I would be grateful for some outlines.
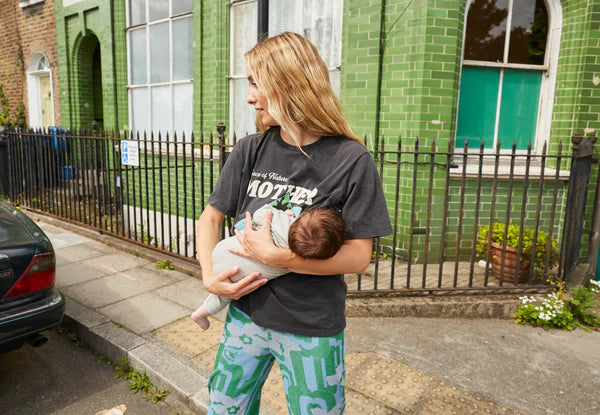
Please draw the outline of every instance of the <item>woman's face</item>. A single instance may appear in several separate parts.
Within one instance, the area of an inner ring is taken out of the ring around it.
[[[261,118],[262,124],[269,127],[279,125],[277,121],[269,114],[268,109],[268,105],[266,97],[262,93],[258,88],[256,84],[250,71],[248,70],[249,91],[248,93],[247,100],[248,104],[253,105],[258,112],[258,114]]]

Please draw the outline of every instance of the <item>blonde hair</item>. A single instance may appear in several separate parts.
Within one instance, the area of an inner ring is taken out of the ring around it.
[[[319,136],[344,136],[363,144],[362,140],[355,135],[342,115],[339,101],[331,88],[328,69],[315,47],[306,37],[289,31],[260,42],[246,54],[247,65],[259,89],[267,99],[269,113],[294,140],[298,145],[302,133]],[[262,131],[266,130],[259,122],[258,126]]]

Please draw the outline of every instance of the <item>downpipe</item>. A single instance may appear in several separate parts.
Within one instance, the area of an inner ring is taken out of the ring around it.
[[[43,335],[39,333],[37,333],[27,339],[27,343],[32,347],[36,348],[40,347],[44,345],[48,342],[48,337]]]
[[[586,262],[589,266],[588,271],[588,276],[595,275],[597,264],[598,254],[598,250],[600,247],[600,172],[599,172],[597,181],[594,205],[593,217],[592,222],[588,247],[588,252]]]

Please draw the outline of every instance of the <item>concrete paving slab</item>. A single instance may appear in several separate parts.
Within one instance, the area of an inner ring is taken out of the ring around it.
[[[57,230],[54,230],[43,229],[46,234],[51,241],[53,246],[55,250],[64,248],[76,245],[85,243],[89,241],[89,239],[79,235],[71,233],[67,233],[58,228],[53,228]]]
[[[103,307],[146,292],[151,291],[171,283],[173,280],[162,275],[157,274],[145,269],[131,269],[105,276],[77,284],[65,287],[63,290],[66,294],[75,298],[80,302],[85,304],[93,308]],[[104,268],[105,272],[107,268],[99,267],[97,268],[93,267],[90,269],[97,269],[100,274]]]
[[[98,309],[99,312],[106,315],[113,321],[119,323],[138,334],[142,334],[146,333],[189,315],[191,310],[169,301],[153,293],[147,292],[140,295],[128,298],[122,301]]]
[[[56,262],[57,266],[60,266],[93,258],[101,257],[105,255],[102,251],[90,248],[91,247],[85,246],[88,244],[81,244],[58,249],[55,248]]]
[[[188,280],[190,277],[183,273],[173,270],[163,269],[157,268],[156,261],[144,266],[141,268],[147,269],[155,273],[162,275],[169,278],[173,280],[182,281]]]
[[[204,288],[202,281],[197,279],[188,277],[186,279],[158,289],[154,292],[157,294],[172,301],[182,305],[193,310],[200,306],[209,293]]]
[[[150,263],[149,260],[137,257],[131,254],[119,252],[114,254],[104,255],[86,260],[81,262],[83,265],[101,270],[110,269],[114,272],[120,272],[141,267]]]
[[[56,284],[59,289],[65,288],[69,286],[92,280],[99,279],[97,278],[111,274],[114,272],[105,269],[104,271],[86,266],[76,262],[73,262],[57,266],[56,273]]]

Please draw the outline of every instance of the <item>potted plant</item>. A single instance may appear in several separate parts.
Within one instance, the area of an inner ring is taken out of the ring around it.
[[[491,240],[489,236],[490,225],[480,226],[476,249],[478,254],[486,260],[489,251],[492,264],[493,275],[499,280],[502,267],[502,251],[506,233],[506,248],[504,258],[504,273],[503,281],[514,281],[518,252],[519,242],[521,238],[521,230],[519,224],[508,224],[508,230],[503,222],[493,222]],[[537,240],[534,241],[535,230],[523,226],[522,247],[519,263],[518,282],[524,282],[528,280],[530,265],[533,259],[534,277],[539,278],[545,278],[544,273],[555,267],[558,261],[558,243],[554,238],[549,244],[547,232],[538,231]],[[546,270],[546,261],[548,261],[548,269]]]

